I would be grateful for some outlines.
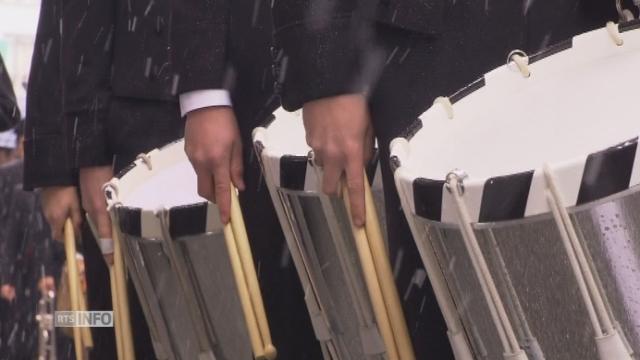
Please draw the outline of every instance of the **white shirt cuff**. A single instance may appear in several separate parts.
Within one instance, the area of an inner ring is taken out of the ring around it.
[[[207,89],[205,90],[197,90],[184,93],[179,95],[179,99],[181,114],[183,117],[190,112],[196,110],[207,107],[218,106],[232,106],[230,94],[228,90],[222,89]]]

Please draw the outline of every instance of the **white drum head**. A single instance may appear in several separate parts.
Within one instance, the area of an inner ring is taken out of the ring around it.
[[[197,194],[197,177],[184,151],[184,140],[180,139],[160,149],[156,149],[142,156],[110,182],[106,188],[107,202],[117,208],[121,222],[128,225],[121,230],[132,235],[156,239],[163,238],[162,227],[160,223],[162,215],[167,212],[174,236],[192,235],[221,229],[218,212],[215,206]]]
[[[146,155],[150,162],[151,168],[148,167],[142,159],[136,160],[133,167],[129,168],[119,175],[118,186],[119,199],[123,206],[139,208],[149,210],[168,209],[174,207],[206,202],[206,200],[197,194],[197,177],[184,151],[184,140],[179,140],[164,147],[153,151]]]
[[[504,219],[489,217],[488,221],[503,220],[548,212],[544,197],[537,196],[544,187],[541,171],[546,163],[556,172],[565,201],[568,206],[595,200],[611,190],[625,190],[617,185],[610,189],[592,188],[607,180],[592,178],[610,175],[615,182],[626,183],[626,188],[640,183],[640,171],[636,169],[635,151],[640,125],[635,107],[640,81],[640,31],[629,28],[619,34],[625,44],[618,46],[606,28],[587,33],[530,58],[530,77],[524,77],[514,62],[494,70],[463,92],[471,92],[462,97],[458,94],[453,96],[452,119],[448,116],[446,106],[438,102],[421,116],[422,127],[408,142],[396,141],[391,151],[401,161],[400,177],[408,181],[419,178],[431,181],[443,181],[451,170],[461,170],[469,176],[465,181],[471,208],[479,220],[486,194],[485,186],[515,175],[532,174],[524,193],[524,208]],[[622,167],[628,167],[619,175],[614,164],[600,166],[600,175],[597,162],[604,162],[611,149],[625,148],[631,155],[620,154],[609,156]],[[442,207],[439,221],[447,217],[445,204],[437,204]],[[445,202],[446,194],[440,196]]]

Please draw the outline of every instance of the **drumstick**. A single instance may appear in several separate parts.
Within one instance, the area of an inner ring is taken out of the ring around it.
[[[365,229],[356,227],[351,219],[351,212],[349,195],[345,184],[343,182],[343,199],[350,221],[351,226],[365,281],[368,290],[377,324],[384,343],[386,348],[389,360],[405,360],[400,358],[390,321],[388,312],[385,305],[382,291],[375,267],[373,258],[367,237]]]
[[[121,245],[119,233],[117,227],[112,222],[112,235],[114,243],[114,268],[115,282],[117,289],[117,293],[118,309],[120,312],[123,352],[124,360],[131,360],[135,359],[134,352],[128,302],[128,296],[126,286],[126,282],[124,264],[121,249]]]
[[[121,314],[118,304],[118,299],[117,286],[115,278],[115,271],[113,265],[109,265],[109,271],[110,281],[112,301],[112,305],[114,317],[114,330],[115,334],[117,355],[117,359],[122,360],[123,358],[123,353],[122,334],[120,314]]]
[[[251,250],[241,209],[239,203],[236,190],[232,185],[231,190],[231,226],[235,238],[249,293],[264,346],[265,357],[270,360],[276,359],[277,351],[272,342],[268,322],[260,289]]]
[[[83,344],[83,348],[93,348],[93,340],[90,328],[88,327],[81,327],[81,332]],[[82,289],[79,275],[76,279],[78,286],[78,295],[79,309],[84,312],[87,311],[87,307],[86,300],[84,294],[80,289]],[[77,258],[76,261],[77,264]]]
[[[230,222],[224,226],[224,235],[231,265],[238,291],[239,296],[245,319],[246,326],[248,331],[254,357],[258,359],[265,357],[264,351],[265,349],[261,337],[256,317],[252,306],[248,288],[246,281],[237,246],[235,237]]]
[[[79,310],[79,294],[78,281],[78,272],[76,260],[76,251],[74,230],[73,225],[70,219],[66,219],[64,226],[64,240],[65,252],[67,260],[67,268],[71,305],[71,310],[75,312]],[[75,347],[76,359],[79,360],[84,360],[84,348],[82,342],[81,328],[77,326],[73,326],[73,334]]]
[[[390,320],[392,328],[401,359],[405,360],[415,359],[413,348],[409,335],[406,322],[395,282],[383,236],[380,227],[379,220],[371,189],[365,172],[364,177],[365,211],[366,215],[365,228],[375,267]]]
[[[110,286],[111,290],[112,306],[114,317],[114,330],[116,342],[117,358],[120,360],[124,359],[123,349],[122,332],[121,324],[122,326],[121,312],[118,305],[118,295],[115,272],[113,263],[108,265],[109,270]],[[85,216],[87,223],[93,235],[96,240],[100,238],[98,231],[87,212]]]

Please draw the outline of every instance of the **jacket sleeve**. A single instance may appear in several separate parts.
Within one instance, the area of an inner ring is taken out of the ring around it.
[[[112,60],[112,45],[114,29],[115,1],[66,0],[64,3],[61,44],[61,74],[63,86],[63,96],[64,122],[73,129],[72,144],[72,159],[75,167],[99,166],[112,164],[113,156],[108,144],[106,120],[111,94],[110,79]]]
[[[288,110],[294,110],[301,107],[305,102],[321,98],[349,93],[360,93],[365,91],[371,78],[366,76],[367,60],[373,57],[366,55],[372,42],[373,30],[372,16],[367,7],[361,4],[359,0],[322,1],[304,0],[274,0],[273,12],[276,44],[273,55],[278,73],[280,93],[284,107]]]
[[[181,0],[172,2],[172,16],[170,41],[172,49],[172,61],[177,81],[177,94],[198,90],[226,88],[228,53],[227,45],[230,17],[230,0]]]
[[[39,19],[27,90],[27,106],[25,130],[25,141],[24,188],[29,191],[36,188],[54,186],[71,186],[76,184],[77,176],[72,164],[71,147],[72,127],[63,121],[62,106],[62,92],[60,66],[60,34],[59,25],[61,21],[61,0],[42,0]]]
[[[0,131],[5,131],[16,125],[20,119],[20,112],[17,105],[15,95],[13,90],[12,83],[7,70],[6,69],[2,58],[0,55]]]

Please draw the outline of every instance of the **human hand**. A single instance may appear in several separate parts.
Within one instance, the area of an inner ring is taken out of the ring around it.
[[[71,218],[73,224],[76,232],[79,233],[82,219],[79,200],[76,187],[72,186],[63,186],[61,187],[55,186],[53,187],[47,187],[42,189],[41,198],[41,204],[44,215],[51,228],[53,238],[59,241],[63,241],[63,234],[64,224],[67,218]]]
[[[185,151],[197,175],[199,196],[216,203],[219,209],[221,221],[225,224],[230,221],[230,212],[231,196],[230,187],[232,182],[240,190],[244,190],[242,148],[242,144],[239,131],[233,109],[229,107],[220,106],[199,109],[188,113],[185,128]]]
[[[79,174],[79,180],[82,197],[82,205],[90,220],[91,226],[106,263],[109,265],[113,265],[113,242],[111,225],[111,221],[108,213],[106,200],[102,189],[104,184],[113,179],[113,170],[111,166],[99,166],[95,167],[89,167],[80,169]]]
[[[0,287],[0,297],[10,302],[14,301],[16,296],[15,287],[9,284],[5,284]]]
[[[365,164],[369,160],[373,146],[373,133],[366,98],[360,94],[338,96],[316,100],[304,104],[303,115],[307,142],[314,152],[315,160],[323,169],[322,189],[325,194],[332,195],[338,194],[342,175],[346,174],[346,186],[349,193],[350,204],[354,225],[360,227],[365,224],[364,178],[363,173]]]

